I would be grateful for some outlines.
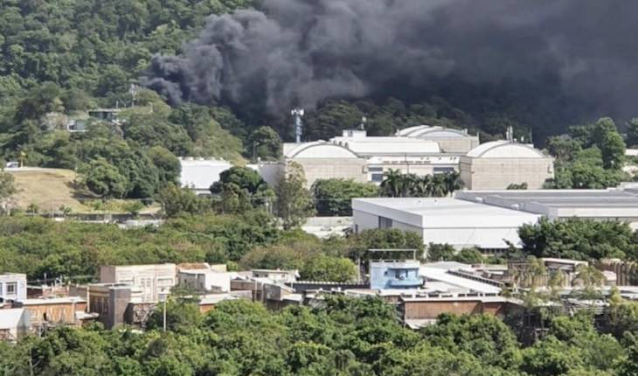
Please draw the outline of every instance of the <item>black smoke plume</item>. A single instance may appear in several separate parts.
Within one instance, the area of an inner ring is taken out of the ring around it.
[[[211,16],[199,37],[186,45],[181,56],[155,56],[148,74],[143,79],[145,85],[158,91],[175,103],[186,100],[202,103],[220,102],[242,105],[259,102],[271,113],[286,111],[296,104],[310,108],[325,98],[379,96],[390,87],[393,92],[426,90],[434,82],[445,85],[447,78],[472,84],[495,83],[507,80],[538,82],[552,81],[565,96],[582,99],[601,112],[623,116],[634,115],[638,89],[638,2],[622,0],[359,0],[262,0],[258,10],[239,10],[232,14]]]

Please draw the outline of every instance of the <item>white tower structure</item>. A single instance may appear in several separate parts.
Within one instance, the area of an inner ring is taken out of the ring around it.
[[[304,115],[304,109],[298,108],[294,108],[296,109],[291,110],[291,114],[295,119],[295,130],[296,142],[297,144],[301,143],[302,129],[302,118]]]

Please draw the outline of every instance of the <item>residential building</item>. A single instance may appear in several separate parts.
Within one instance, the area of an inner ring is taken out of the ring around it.
[[[4,273],[0,275],[0,297],[2,301],[13,300],[23,300],[27,298],[27,281],[26,274],[16,273]]]
[[[299,272],[296,270],[290,270],[268,269],[252,269],[251,272],[253,278],[258,279],[267,279],[273,283],[282,283],[282,284],[294,282],[299,278]]]
[[[95,318],[94,316],[86,315],[87,301],[79,297],[63,297],[61,298],[27,299],[14,302],[14,308],[24,308],[29,314],[29,323],[32,330],[39,332],[49,327],[60,325],[70,325],[81,326],[85,320],[91,320]]]
[[[23,308],[9,308],[7,309],[0,309],[0,341],[9,341],[14,342],[16,341],[29,332],[29,311]]]
[[[195,193],[199,195],[209,195],[211,185],[220,180],[220,174],[224,171],[229,169],[233,166],[229,162],[220,159],[186,158],[181,158],[180,161],[181,168],[180,181],[181,186],[190,189]]]
[[[209,267],[204,269],[180,269],[178,273],[178,284],[199,293],[208,293],[212,292],[221,293],[226,293],[230,291],[230,287],[231,273],[212,270]]]
[[[450,198],[367,198],[352,200],[354,231],[357,233],[367,229],[394,228],[406,231],[413,231],[421,236],[425,245],[430,243],[451,245],[457,249],[476,247],[487,252],[498,252],[508,248],[509,244],[520,245],[521,241],[518,235],[518,229],[521,225],[537,223],[540,215]]]
[[[464,182],[467,189],[474,190],[484,190],[507,189],[510,184],[519,184],[526,183],[529,189],[541,189],[546,180],[554,177],[553,159],[531,146],[510,141],[494,141],[482,144],[469,151],[466,155],[461,157],[459,167],[461,178]]]
[[[141,290],[141,302],[156,302],[164,300],[170,292],[171,288],[177,284],[177,268],[175,264],[156,264],[154,265],[137,265],[115,266],[101,266],[100,271],[100,283],[106,283],[129,284]]]
[[[423,281],[419,274],[420,263],[417,261],[408,260],[406,261],[374,261],[370,262],[370,288],[382,290],[387,289],[416,289],[423,286]]]

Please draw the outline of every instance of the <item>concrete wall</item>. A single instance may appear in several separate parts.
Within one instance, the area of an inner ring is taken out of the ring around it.
[[[436,319],[441,313],[448,313],[457,315],[470,314],[481,314],[483,313],[495,315],[502,315],[507,307],[507,303],[503,302],[492,302],[484,303],[478,299],[474,300],[455,301],[453,300],[424,300],[419,301],[406,301],[402,303],[405,320],[431,320]]]
[[[0,274],[0,298],[11,300],[23,300],[27,298],[27,285],[26,274],[16,273],[7,273],[5,274]],[[13,293],[9,293],[8,289],[7,287],[10,283],[14,288]]]
[[[365,159],[356,159],[352,158],[346,159],[322,158],[304,159],[289,159],[288,162],[293,161],[301,165],[304,170],[308,189],[316,180],[323,179],[340,178],[347,179],[351,179],[357,182],[367,182],[368,177]]]
[[[359,232],[370,229],[374,229],[378,228],[378,216],[374,215],[358,210],[353,210],[353,228],[355,232]]]
[[[466,188],[473,190],[494,190],[505,189],[511,184],[515,184],[528,183],[528,189],[541,189],[546,179],[553,178],[553,162],[551,158],[478,158],[462,157],[460,163],[460,169],[461,177],[465,184]]]
[[[469,151],[475,147],[479,145],[479,141],[478,136],[473,137],[461,138],[439,139],[434,138],[431,140],[438,142],[440,148],[442,152],[449,153],[458,153],[465,154]]]

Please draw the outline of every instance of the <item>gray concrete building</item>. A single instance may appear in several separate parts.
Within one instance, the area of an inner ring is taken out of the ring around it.
[[[460,173],[467,189],[474,190],[490,190],[505,189],[511,184],[519,184],[526,183],[529,189],[540,189],[546,180],[554,177],[553,159],[531,146],[510,141],[494,141],[479,145],[460,158]]]

